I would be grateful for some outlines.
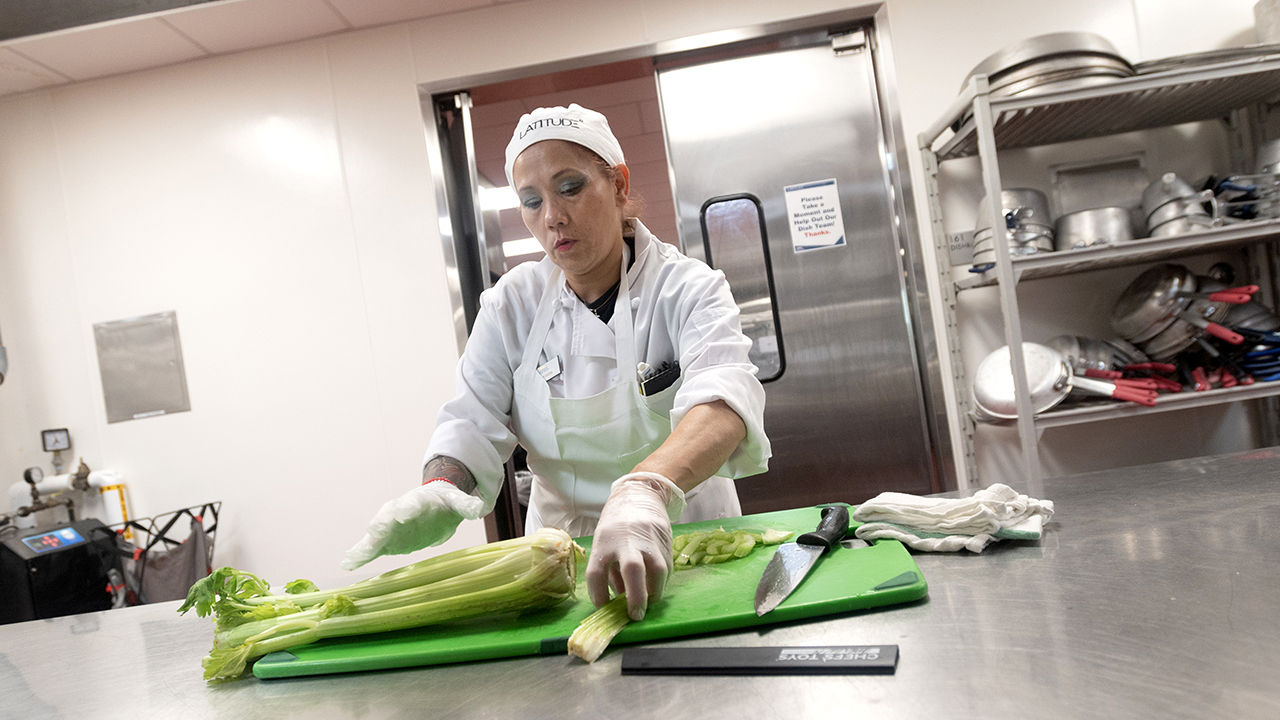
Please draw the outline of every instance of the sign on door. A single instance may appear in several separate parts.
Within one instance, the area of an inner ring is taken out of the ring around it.
[[[846,244],[846,235],[840,208],[837,182],[835,178],[787,186],[784,193],[794,252],[801,252]]]

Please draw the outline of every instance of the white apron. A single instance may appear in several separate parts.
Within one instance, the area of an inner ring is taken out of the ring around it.
[[[519,367],[514,371],[512,421],[515,432],[528,453],[528,464],[534,476],[525,528],[527,534],[543,527],[557,527],[576,537],[592,535],[613,481],[628,473],[665,441],[671,432],[670,414],[680,382],[648,398],[639,394],[631,299],[625,249],[614,316],[618,384],[596,395],[580,399],[552,398],[546,381],[536,371],[557,305],[556,296],[560,293],[562,273],[558,267],[553,270],[537,308]],[[741,510],[732,479],[711,477],[686,495],[688,504],[680,522],[740,516]]]

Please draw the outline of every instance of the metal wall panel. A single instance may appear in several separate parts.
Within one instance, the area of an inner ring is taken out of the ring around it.
[[[93,328],[101,375],[108,423],[112,423],[191,410],[175,312],[168,312],[117,321],[95,324]]]

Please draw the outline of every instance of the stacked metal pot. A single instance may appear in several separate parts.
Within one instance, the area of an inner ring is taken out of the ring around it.
[[[1002,191],[1001,200],[1004,229],[1004,239],[1008,244],[1011,255],[1019,256],[1055,250],[1055,228],[1049,209],[1048,198],[1042,191],[1029,188],[1010,188]],[[978,202],[977,225],[974,232],[974,246],[973,265],[977,268],[994,264],[996,256],[995,245],[996,230],[991,225],[990,214],[987,208],[987,195]]]
[[[1162,237],[1196,232],[1221,225],[1217,210],[1215,195],[1212,190],[1197,191],[1174,173],[1166,173],[1146,188],[1142,200],[1143,215],[1146,222],[1147,234],[1151,237]],[[1206,209],[1207,203],[1213,211]]]
[[[1126,242],[1135,239],[1130,210],[1125,207],[1114,206],[1088,209],[1065,214],[1059,217],[1056,224],[1056,233],[1058,249],[1077,249]]]
[[[1001,191],[1002,209],[1005,226],[1005,238],[1012,256],[1017,256],[1125,242],[1134,239],[1130,209],[1122,207],[1100,207],[1068,213],[1054,220],[1050,212],[1048,198],[1043,192],[1030,188],[1011,188]],[[995,261],[995,230],[991,227],[985,194],[977,205],[978,222],[974,232],[973,265],[978,270],[988,269]]]

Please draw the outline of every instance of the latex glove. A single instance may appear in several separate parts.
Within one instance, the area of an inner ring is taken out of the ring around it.
[[[684,494],[672,481],[656,473],[638,472],[624,476],[613,483],[595,532],[586,574],[589,597],[598,608],[610,600],[609,587],[627,596],[628,614],[635,621],[643,620],[649,602],[660,600],[668,574],[672,571],[672,522],[682,514],[686,503]]]
[[[344,570],[353,570],[382,555],[400,555],[443,543],[452,536],[463,519],[477,519],[485,513],[483,499],[465,493],[449,482],[442,480],[433,480],[414,489],[400,497],[384,504],[371,521],[363,538],[348,551],[340,566]]]

